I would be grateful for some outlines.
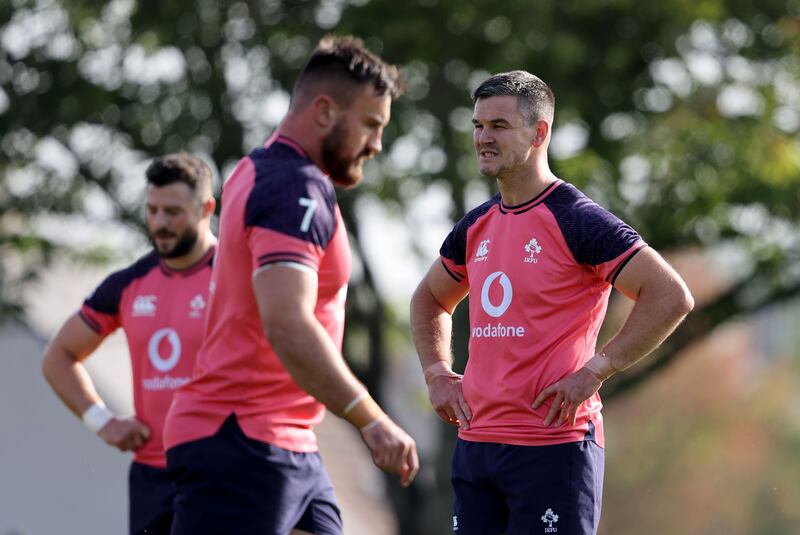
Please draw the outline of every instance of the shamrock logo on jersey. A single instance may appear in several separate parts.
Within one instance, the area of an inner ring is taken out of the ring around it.
[[[524,247],[525,252],[529,253],[529,256],[523,259],[527,263],[538,263],[534,256],[542,252],[542,247],[538,243],[538,241],[533,237]]]
[[[548,508],[545,513],[541,518],[543,522],[548,524],[548,528],[553,528],[553,523],[557,523],[559,519],[559,515],[555,514],[551,508]]]

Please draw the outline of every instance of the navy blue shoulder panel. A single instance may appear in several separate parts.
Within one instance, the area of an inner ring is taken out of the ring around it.
[[[500,203],[500,195],[499,193],[490,199],[467,213],[454,227],[444,241],[440,249],[440,255],[451,260],[458,265],[466,265],[467,234],[470,227],[482,216],[488,212],[491,207]]]
[[[123,291],[134,281],[145,276],[151,271],[159,266],[160,258],[157,252],[153,250],[128,267],[109,275],[83,303],[94,310],[103,314],[116,315],[119,311],[119,306]]]
[[[336,230],[336,195],[331,181],[316,165],[283,143],[274,143],[268,147],[256,149],[249,154],[255,168],[255,184],[248,198],[245,211],[245,226],[265,228],[307,241],[325,248]]]
[[[577,262],[583,265],[596,266],[615,259],[641,239],[638,233],[611,213],[590,199],[571,184],[562,183],[542,201],[555,217],[568,246]]]

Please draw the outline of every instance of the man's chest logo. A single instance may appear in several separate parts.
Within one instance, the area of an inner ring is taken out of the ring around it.
[[[156,312],[156,305],[157,297],[154,295],[139,295],[134,300],[132,307],[132,316],[136,317],[145,316],[155,316]]]
[[[194,318],[202,318],[202,313],[206,306],[206,302],[202,294],[197,294],[190,303],[190,309],[189,317]]]
[[[487,239],[481,241],[476,252],[474,260],[476,262],[485,261],[489,252],[489,246],[491,240]]]
[[[538,262],[537,256],[542,252],[542,248],[537,239],[532,237],[531,240],[524,245],[524,250],[526,254],[522,260],[526,263],[532,263],[534,264]]]
[[[497,318],[503,315],[510,305],[513,297],[513,289],[509,277],[501,271],[497,271],[488,276],[484,282],[481,293],[481,303],[484,310],[489,316]],[[499,285],[502,291],[502,297],[499,304],[496,305],[492,303],[489,293],[493,283],[499,279]]]
[[[160,372],[167,372],[174,368],[180,359],[182,346],[180,338],[176,331],[171,328],[162,328],[155,332],[150,339],[148,345],[148,356],[153,366]]]

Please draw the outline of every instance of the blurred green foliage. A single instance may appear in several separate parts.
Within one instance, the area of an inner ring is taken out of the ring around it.
[[[360,375],[375,391],[385,374],[385,357],[392,350],[387,329],[402,323],[377,287],[361,229],[370,223],[355,216],[360,201],[377,197],[398,216],[436,185],[451,193],[450,217],[455,220],[473,206],[477,193],[494,188],[476,173],[472,152],[469,91],[490,73],[522,68],[540,75],[556,91],[557,113],[551,157],[554,170],[634,226],[657,250],[702,250],[710,282],[719,283],[659,353],[603,389],[607,400],[639,383],[720,324],[797,295],[800,288],[800,145],[800,0],[667,0],[649,3],[630,0],[577,1],[335,0],[164,1],[10,0],[0,6],[0,317],[21,313],[21,287],[59,251],[105,256],[70,240],[70,223],[76,215],[98,225],[120,220],[141,228],[141,199],[129,192],[142,161],[158,154],[185,149],[205,156],[223,175],[239,157],[263,141],[281,118],[296,72],[319,37],[329,32],[359,34],[373,50],[403,67],[409,94],[396,103],[384,143],[384,156],[371,163],[368,182],[340,197],[360,269],[348,303],[348,334]],[[434,534],[450,514],[422,483],[398,500],[404,533]],[[465,357],[464,314],[457,315],[456,352]],[[426,231],[409,222],[409,235],[419,251]],[[449,456],[450,431],[443,432],[442,460]],[[437,471],[443,482],[448,468],[443,461]]]

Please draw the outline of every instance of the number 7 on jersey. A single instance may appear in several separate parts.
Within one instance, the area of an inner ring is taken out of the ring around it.
[[[317,201],[309,198],[301,197],[299,200],[299,205],[306,207],[306,211],[301,223],[300,228],[301,232],[307,232],[310,227],[313,215],[315,210],[317,206]]]

